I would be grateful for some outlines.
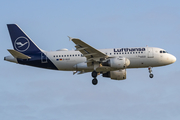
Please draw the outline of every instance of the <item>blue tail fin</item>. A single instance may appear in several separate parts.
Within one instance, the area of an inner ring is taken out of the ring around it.
[[[14,24],[7,24],[7,25],[9,32],[12,42],[13,46],[15,50],[25,54],[29,54],[41,52],[40,48],[38,48],[38,46],[24,33],[18,25]]]

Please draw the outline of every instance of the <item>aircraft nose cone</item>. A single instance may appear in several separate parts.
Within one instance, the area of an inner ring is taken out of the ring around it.
[[[171,59],[172,63],[176,62],[176,57],[172,55]]]

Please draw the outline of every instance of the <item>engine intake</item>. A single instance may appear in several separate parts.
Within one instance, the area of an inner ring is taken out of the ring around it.
[[[117,57],[113,58],[111,58],[105,62],[101,64],[104,66],[109,66],[113,68],[120,69],[122,69],[127,68],[130,64],[130,63],[129,59],[122,57],[119,58]]]

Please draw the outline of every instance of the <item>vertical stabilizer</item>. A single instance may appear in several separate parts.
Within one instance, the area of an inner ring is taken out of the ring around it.
[[[24,33],[26,32],[23,32],[19,26],[15,24],[7,24],[7,25],[9,32],[12,42],[12,44],[15,50],[24,54],[29,54],[41,52],[40,48]]]

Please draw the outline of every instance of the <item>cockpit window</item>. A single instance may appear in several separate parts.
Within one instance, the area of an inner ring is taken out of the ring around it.
[[[164,51],[162,51],[161,49],[160,53],[167,53],[167,51],[162,50]]]

